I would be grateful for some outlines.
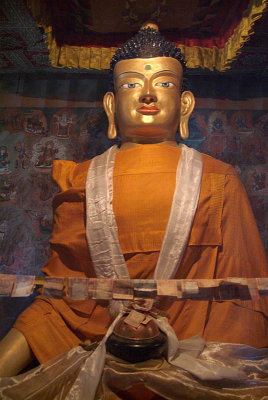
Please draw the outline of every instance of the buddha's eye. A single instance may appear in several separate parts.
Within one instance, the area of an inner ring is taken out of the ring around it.
[[[141,87],[141,84],[139,83],[126,83],[121,86],[121,87],[125,89],[133,89],[139,87]]]
[[[175,86],[172,82],[158,82],[154,85],[157,86],[159,86],[165,88],[167,88]]]

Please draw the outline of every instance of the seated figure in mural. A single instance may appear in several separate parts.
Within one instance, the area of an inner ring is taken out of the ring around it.
[[[260,277],[264,275],[265,255],[253,215],[244,189],[232,167],[211,157],[178,145],[176,141],[176,133],[179,126],[182,139],[188,137],[187,123],[194,106],[194,97],[191,92],[182,90],[185,63],[179,49],[165,40],[155,29],[148,27],[140,30],[138,34],[119,49],[111,61],[111,72],[113,76],[114,90],[105,94],[104,103],[109,122],[108,136],[113,139],[119,134],[123,145],[104,156],[103,169],[108,162],[108,185],[113,192],[112,205],[117,227],[119,242],[130,278],[147,279],[155,277],[183,279],[208,279],[228,277]],[[19,316],[13,328],[2,342],[2,374],[14,375],[30,361],[33,354],[39,362],[43,363],[87,340],[98,341],[105,335],[112,320],[107,303],[93,300],[73,301],[68,298],[58,299],[49,299],[38,296],[32,305]],[[53,178],[59,185],[61,190],[54,199],[54,226],[51,238],[51,254],[42,271],[48,276],[81,277],[121,277],[115,272],[107,275],[98,267],[100,263],[94,247],[90,225],[90,173],[96,158],[79,164],[71,161],[54,161]],[[188,300],[171,302],[164,299],[157,306],[170,315],[169,322],[180,340],[199,335],[207,341],[216,341],[247,344],[258,348],[267,346],[264,301],[198,301]],[[160,273],[163,266],[168,265],[169,260],[160,265],[158,261],[166,230],[170,223],[169,216],[172,211],[173,198],[181,188],[185,189],[184,207],[192,209],[189,218],[182,214],[178,223],[178,236],[184,236],[179,257],[169,276]],[[184,162],[181,176],[176,178],[177,166],[183,156]]]

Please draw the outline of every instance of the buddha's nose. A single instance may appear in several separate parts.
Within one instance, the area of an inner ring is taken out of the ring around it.
[[[142,103],[149,104],[157,101],[157,97],[153,94],[148,93],[143,95],[142,95],[139,100]]]

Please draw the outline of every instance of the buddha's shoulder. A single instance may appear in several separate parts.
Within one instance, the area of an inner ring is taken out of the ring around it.
[[[81,186],[85,184],[87,173],[91,160],[89,160],[79,163],[73,161],[65,160],[55,160],[53,163],[52,173],[52,177],[55,182],[60,186],[61,190],[65,190],[72,187]]]
[[[53,163],[53,168],[54,170],[58,170],[58,169],[63,171],[65,170],[69,171],[70,170],[82,171],[87,168],[90,165],[91,159],[80,163],[74,162],[76,161],[66,160],[54,160]]]
[[[88,169],[92,160],[92,159],[79,163],[76,163],[74,170],[74,178],[78,177],[79,176],[86,176],[88,171]]]
[[[202,153],[203,165],[203,173],[210,173],[228,175],[237,175],[236,170],[229,164],[216,159],[206,154]]]

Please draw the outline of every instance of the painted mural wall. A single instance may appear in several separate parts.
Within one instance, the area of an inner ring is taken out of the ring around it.
[[[52,229],[52,199],[58,189],[51,179],[51,168],[54,159],[63,159],[81,162],[101,153],[115,143],[106,138],[107,123],[101,102],[106,86],[106,76],[99,74],[99,76],[60,80],[44,77],[40,80],[17,76],[12,79],[0,81],[0,268],[0,273],[40,275],[42,267],[49,255],[49,239]],[[265,207],[267,203],[267,172],[265,156],[265,148],[268,131],[268,123],[267,100],[259,97],[239,100],[198,97],[195,111],[190,120],[190,137],[186,144],[214,157],[231,164],[235,167],[247,190],[263,241],[267,246],[267,226],[265,218]],[[8,331],[16,317],[32,299],[11,299],[1,298],[0,303],[0,313],[1,317],[0,338]]]

